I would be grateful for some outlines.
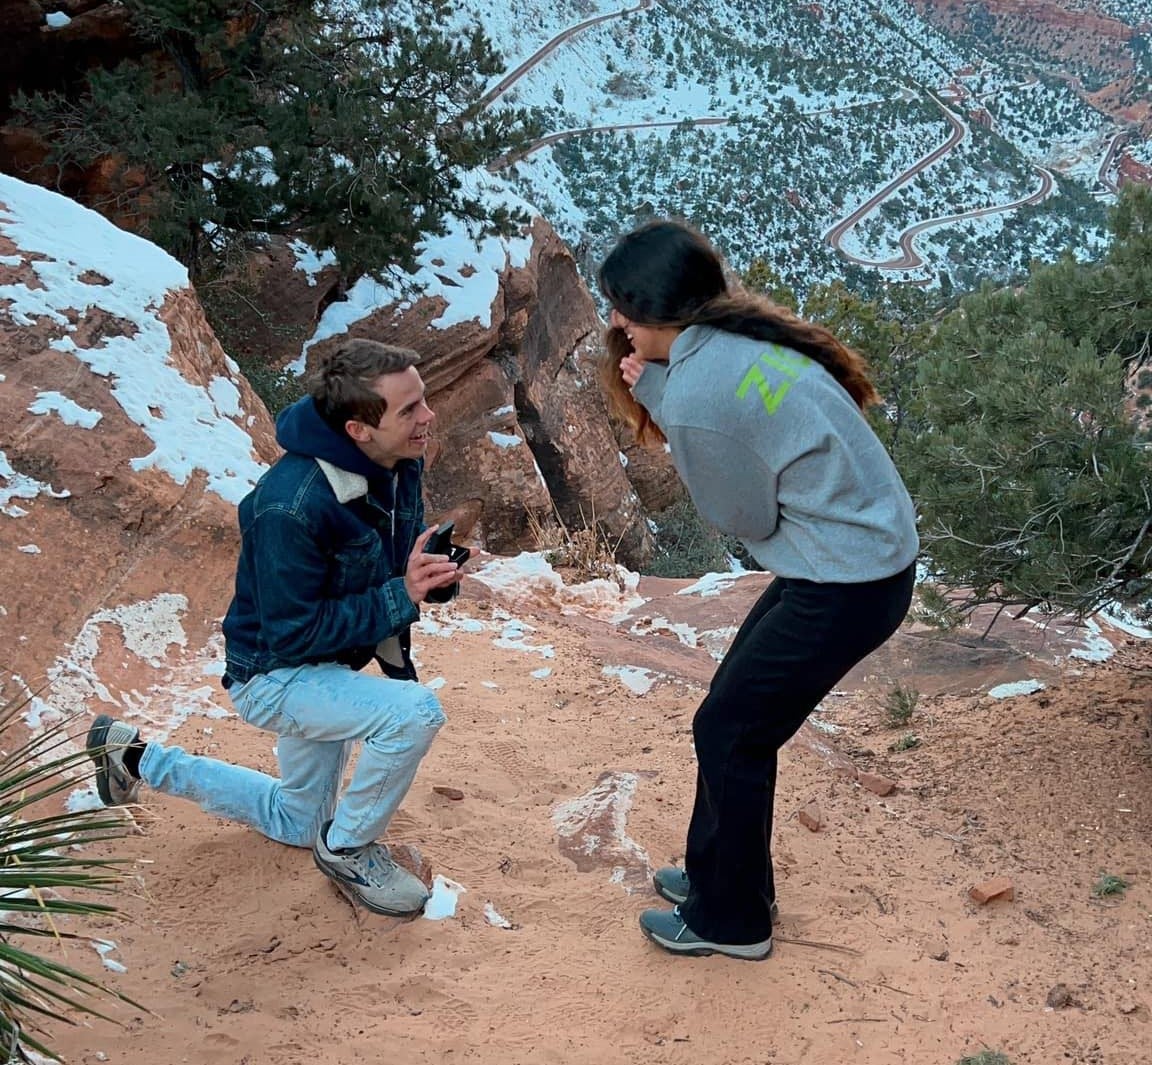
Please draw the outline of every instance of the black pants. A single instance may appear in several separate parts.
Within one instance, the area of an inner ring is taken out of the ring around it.
[[[750,611],[720,665],[693,722],[698,771],[695,804],[688,833],[685,864],[692,890],[680,911],[691,931],[714,942],[742,944],[764,941],[771,933],[770,906],[776,895],[770,851],[778,750],[795,734],[811,711],[853,666],[887,640],[899,626],[910,604],[914,580],[914,566],[891,578],[860,584],[823,584],[797,579],[776,578]]]

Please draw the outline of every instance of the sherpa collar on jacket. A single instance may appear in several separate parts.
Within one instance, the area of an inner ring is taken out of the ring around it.
[[[338,502],[344,505],[354,499],[368,496],[369,484],[367,477],[343,469],[321,458],[315,458],[317,463],[333,491]]]

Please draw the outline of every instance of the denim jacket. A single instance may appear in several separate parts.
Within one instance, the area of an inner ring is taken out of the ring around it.
[[[416,679],[410,655],[410,627],[420,613],[402,582],[408,556],[423,526],[422,461],[401,461],[392,472],[369,462],[353,445],[322,423],[308,396],[282,413],[276,437],[289,451],[268,470],[238,508],[242,539],[234,597],[223,622],[226,645],[226,686],[278,668],[334,661],[360,669],[375,657],[389,677]]]

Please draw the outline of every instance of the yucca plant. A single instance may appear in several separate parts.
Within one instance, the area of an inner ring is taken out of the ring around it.
[[[27,697],[0,704],[0,1060],[10,1064],[29,1061],[29,1050],[58,1061],[41,1026],[46,1019],[73,1024],[84,1014],[110,1019],[100,1010],[100,999],[118,999],[143,1009],[131,1000],[66,964],[66,946],[71,943],[88,945],[92,937],[70,927],[76,918],[113,915],[115,906],[86,898],[91,892],[115,892],[121,884],[124,861],[88,855],[83,846],[124,836],[129,822],[107,810],[60,812],[62,796],[91,776],[92,764],[72,740],[65,720],[29,738],[19,714],[31,699]]]

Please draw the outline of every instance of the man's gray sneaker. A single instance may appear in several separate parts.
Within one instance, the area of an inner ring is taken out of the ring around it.
[[[681,918],[679,906],[670,911],[651,909],[643,912],[640,917],[640,926],[645,936],[655,944],[672,953],[689,956],[703,956],[719,954],[742,960],[763,960],[772,953],[772,937],[750,944],[721,944],[704,939],[692,931]]]
[[[330,822],[323,826],[314,845],[313,854],[316,865],[351,901],[379,914],[397,917],[411,916],[421,912],[430,895],[424,883],[417,877],[393,861],[385,848],[375,843],[347,852],[330,850],[325,840]]]
[[[653,885],[658,895],[678,906],[686,902],[690,892],[690,881],[686,872],[678,867],[661,867],[653,876]],[[774,924],[778,921],[779,913],[778,906],[774,900],[771,906],[771,919]]]
[[[86,738],[86,752],[95,764],[97,790],[102,801],[107,807],[135,802],[139,790],[140,778],[131,772],[124,763],[125,754],[129,747],[139,742],[139,730],[129,724],[115,720],[107,714],[101,714],[95,718]]]

